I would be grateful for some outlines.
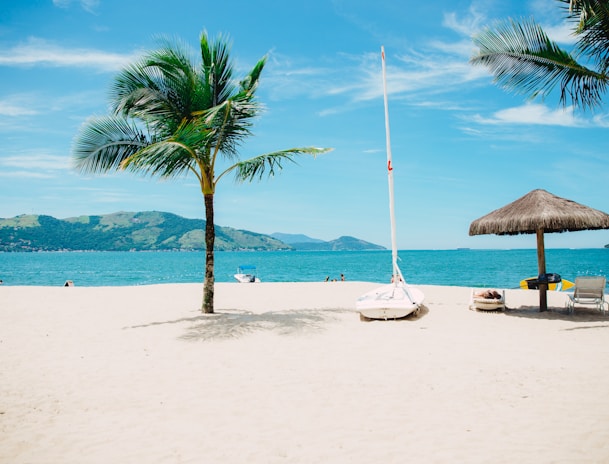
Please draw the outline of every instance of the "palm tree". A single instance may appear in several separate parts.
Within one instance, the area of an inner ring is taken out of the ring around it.
[[[204,31],[200,37],[201,61],[199,66],[194,64],[181,44],[164,41],[159,49],[148,54],[119,73],[111,90],[111,115],[91,118],[81,128],[75,139],[73,150],[73,158],[76,169],[83,173],[101,173],[116,170],[129,170],[163,178],[172,178],[188,174],[194,175],[199,182],[204,199],[206,224],[205,236],[206,258],[202,311],[206,313],[214,313],[214,196],[218,180],[232,172],[238,181],[247,181],[273,174],[282,168],[283,162],[295,162],[295,156],[307,154],[314,156],[330,150],[310,147],[288,149],[260,155],[248,160],[240,160],[238,152],[239,145],[251,132],[252,121],[260,112],[261,106],[254,96],[266,58],[262,58],[239,83],[234,80],[228,42],[221,36],[212,42]],[[230,166],[217,173],[221,157],[225,159],[224,164]]]
[[[498,24],[494,29],[487,28],[473,38],[480,51],[470,59],[473,64],[487,66],[494,75],[496,82],[508,90],[526,95],[532,98],[539,97],[544,98],[558,86],[560,90],[560,102],[564,107],[569,104],[584,109],[590,109],[600,106],[609,81],[609,2],[605,0],[557,0],[561,3],[568,19],[574,23],[574,35],[577,40],[571,53],[559,47],[555,42],[551,41],[541,27],[532,19],[519,22],[511,19]]]

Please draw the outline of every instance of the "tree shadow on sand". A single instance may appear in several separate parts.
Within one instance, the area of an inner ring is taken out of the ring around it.
[[[272,332],[278,335],[285,335],[315,333],[326,331],[328,323],[340,321],[340,314],[351,313],[353,311],[339,310],[294,310],[265,312],[260,314],[241,310],[222,310],[213,314],[201,316],[196,319],[197,323],[188,328],[185,334],[178,338],[188,341],[203,341],[236,339],[252,334],[266,332]]]
[[[576,323],[595,322],[606,322],[602,326],[596,325],[593,328],[609,327],[609,315],[596,309],[583,307],[577,307],[573,313],[569,312],[568,308],[564,307],[548,307],[548,311],[540,312],[538,306],[522,306],[507,308],[502,312],[507,316],[528,318],[532,319],[553,320],[557,320],[568,321]],[[585,328],[583,327],[575,327],[578,328]],[[573,329],[565,329],[568,330],[575,330]]]

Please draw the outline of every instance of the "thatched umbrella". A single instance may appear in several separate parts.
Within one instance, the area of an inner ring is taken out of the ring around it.
[[[502,235],[537,234],[537,246],[538,270],[540,275],[546,273],[545,259],[544,232],[559,232],[585,230],[609,229],[609,215],[603,212],[554,195],[544,190],[538,189],[532,191],[519,199],[472,222],[469,231],[469,235],[493,234]],[[540,294],[540,311],[547,311],[547,283],[540,282],[539,290]]]

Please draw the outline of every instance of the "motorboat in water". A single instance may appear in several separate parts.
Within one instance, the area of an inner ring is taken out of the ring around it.
[[[234,276],[237,281],[243,283],[253,283],[260,282],[260,279],[256,275],[256,267],[252,265],[243,265],[238,267],[237,272]]]

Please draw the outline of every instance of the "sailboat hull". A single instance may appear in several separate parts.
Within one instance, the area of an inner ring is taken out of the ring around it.
[[[376,319],[383,320],[404,318],[417,311],[423,302],[424,298],[424,294],[418,289],[405,284],[396,286],[393,284],[388,284],[380,287],[359,297],[356,302],[356,309],[362,316],[368,319]]]

